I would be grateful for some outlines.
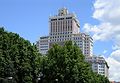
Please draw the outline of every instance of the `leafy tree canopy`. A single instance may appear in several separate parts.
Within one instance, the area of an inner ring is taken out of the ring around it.
[[[13,83],[37,83],[37,79],[39,76],[40,80],[39,83],[81,83],[109,83],[109,81],[106,77],[96,74],[93,72],[89,63],[85,62],[84,57],[81,51],[77,45],[73,45],[72,41],[69,41],[64,44],[64,46],[61,46],[57,44],[54,44],[52,48],[50,48],[46,56],[44,56],[38,53],[38,51],[35,45],[30,43],[28,40],[26,40],[15,33],[5,31],[4,28],[0,28],[0,82],[6,83],[10,83],[7,81],[8,77],[13,77]]]
[[[15,79],[13,80],[17,82],[18,83],[35,83],[35,81],[37,77],[37,75],[40,69],[41,56],[38,52],[35,45],[33,43],[33,45],[27,40],[26,40],[18,35],[18,34],[10,32],[5,31],[4,28],[0,28],[0,78],[2,78],[6,79],[8,77],[12,77]]]
[[[80,49],[75,45],[73,45],[72,41],[69,41],[65,43],[64,46],[61,46],[57,44],[54,44],[52,48],[48,51],[46,58],[46,60],[44,61],[42,69],[43,69],[42,73],[43,73],[42,81],[40,82],[47,83],[53,83],[57,81],[59,83],[104,83],[102,79],[103,77],[104,79],[104,76],[100,76],[102,75],[96,77],[97,74],[93,73],[90,65],[86,62],[85,63],[84,57]],[[110,82],[105,82],[108,83]]]

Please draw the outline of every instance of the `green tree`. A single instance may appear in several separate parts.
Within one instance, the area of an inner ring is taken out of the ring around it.
[[[41,78],[40,83],[56,83],[54,82],[63,83],[109,83],[109,80],[105,77],[92,72],[91,67],[89,64],[90,63],[85,62],[84,57],[80,49],[75,45],[73,45],[72,41],[66,42],[64,46],[61,46],[57,44],[53,45],[53,46],[48,52],[46,56],[42,56],[42,55],[38,53],[36,46],[33,43],[33,45],[27,40],[21,37],[17,34],[10,32],[5,31],[4,28],[0,28],[0,82],[7,83],[9,83],[7,79],[7,77],[13,77],[13,83],[34,83],[38,82],[36,80],[38,77]]]
[[[91,75],[92,70],[91,69],[90,65],[84,61],[84,57],[80,49],[70,41],[68,42],[66,42],[64,46],[60,46],[56,44],[48,51],[47,58],[46,62],[44,66],[44,73],[43,71],[44,78],[43,78],[45,83],[54,83],[56,80],[57,78],[58,82],[59,83],[88,83],[90,81]]]
[[[110,83],[110,82],[107,77],[97,74],[94,75],[96,76],[94,81],[98,83]]]
[[[41,59],[41,54],[39,54],[35,45],[33,43],[33,45],[27,40],[26,40],[18,35],[18,34],[10,32],[5,31],[4,28],[0,28],[0,78],[2,78],[6,79],[8,77],[13,77],[16,82],[19,83],[35,83],[38,75],[39,74]]]

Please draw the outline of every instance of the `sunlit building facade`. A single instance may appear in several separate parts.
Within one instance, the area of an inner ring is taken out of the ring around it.
[[[39,50],[42,54],[46,54],[47,51],[54,43],[58,43],[60,45],[64,45],[64,42],[67,41],[71,40],[72,41],[78,45],[85,56],[92,56],[93,50],[93,40],[88,34],[82,33],[80,31],[80,24],[75,14],[73,13],[69,13],[67,9],[65,8],[63,8],[58,11],[58,15],[52,16],[49,18],[49,36],[46,36],[48,37],[44,39],[44,37],[40,37],[40,41],[39,39],[38,44],[39,42],[38,46]],[[48,45],[49,48],[47,49],[46,46],[43,45]],[[47,40],[46,41],[48,42],[41,42],[43,41]],[[43,50],[43,47],[45,47],[45,50]]]
[[[92,70],[97,73],[105,76],[108,77],[108,70],[109,68],[104,58],[102,57],[97,57],[93,56],[93,39],[88,34],[80,32],[80,24],[75,14],[73,13],[69,13],[67,9],[65,8],[63,8],[58,10],[58,14],[53,16],[50,16],[49,19],[49,34],[48,36],[44,36],[40,37],[40,38],[37,42],[37,48],[38,48],[40,53],[44,55],[48,52],[49,48],[51,48],[53,44],[58,43],[56,44],[63,45],[64,45],[65,41],[67,41],[71,40],[72,42],[77,44],[80,48],[82,52],[85,57],[85,60],[90,63],[91,63]]]
[[[93,72],[95,72],[101,75],[104,75],[105,77],[109,77],[109,72],[108,74],[109,67],[107,63],[103,57],[99,56],[91,56],[93,57],[90,56],[88,57],[86,57],[85,60],[90,63],[92,68]]]

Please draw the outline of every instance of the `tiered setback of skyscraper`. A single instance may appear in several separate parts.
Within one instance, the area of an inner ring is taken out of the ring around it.
[[[64,44],[65,41],[69,41],[70,40],[74,42],[72,43],[76,43],[80,48],[84,56],[85,54],[85,57],[92,57],[93,53],[93,41],[92,36],[91,38],[88,34],[82,33],[80,31],[80,24],[78,20],[77,19],[76,15],[73,13],[69,13],[67,9],[65,8],[63,8],[58,11],[58,15],[52,16],[49,18],[49,36],[44,36],[39,38],[41,39],[37,42],[37,46],[38,48],[40,53],[45,54],[46,54],[49,49],[50,48],[51,48],[54,43],[58,43],[60,45],[64,45]]]
[[[76,15],[72,13],[69,13],[67,9],[66,8],[62,8],[61,10],[60,8],[58,15],[54,16],[49,18],[49,36],[44,37],[40,37],[40,41],[38,41],[39,45],[38,43],[39,50],[42,54],[46,54],[47,50],[53,45],[51,44],[57,43],[61,45],[64,45],[64,42],[70,40],[74,42],[80,47],[82,51],[85,56],[92,56],[93,50],[92,51],[93,47],[93,39],[88,35],[84,33],[80,33],[80,24],[76,17]]]

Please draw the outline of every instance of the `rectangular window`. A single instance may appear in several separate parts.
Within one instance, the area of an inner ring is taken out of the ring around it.
[[[72,17],[66,17],[66,19],[72,19]]]
[[[51,21],[54,21],[58,19],[56,19],[51,19]]]
[[[60,18],[57,20],[63,20],[65,18]]]

